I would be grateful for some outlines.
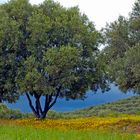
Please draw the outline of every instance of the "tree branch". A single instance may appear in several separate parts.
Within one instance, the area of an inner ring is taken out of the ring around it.
[[[39,99],[38,103],[41,114],[43,113],[42,107],[41,106],[40,101]]]
[[[57,90],[57,91],[54,101],[49,105],[49,109],[55,104],[60,93],[61,87],[60,85],[58,89]]]
[[[32,102],[28,93],[26,93],[26,96],[29,102],[29,104],[33,112],[36,116],[38,118],[39,117],[33,105],[32,106]]]
[[[40,103],[40,99],[41,95],[39,95],[35,92],[34,91],[34,96],[36,99],[36,109],[38,114],[42,113],[41,114],[43,113],[42,108]]]
[[[43,119],[44,118],[45,118],[47,113],[49,110],[56,102],[58,97],[61,89],[61,86],[59,86],[59,88],[57,89],[57,93],[53,102],[51,103],[53,94],[50,95],[46,95],[46,99],[45,99],[45,107],[44,107],[44,111],[43,111],[41,118]],[[51,103],[51,104],[50,103]]]

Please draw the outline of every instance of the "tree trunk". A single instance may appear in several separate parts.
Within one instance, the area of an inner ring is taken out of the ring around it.
[[[0,87],[0,103],[2,103],[2,101],[3,93],[4,93],[2,89]]]
[[[2,99],[0,97],[0,103],[2,103]]]
[[[31,94],[27,93],[26,94],[29,104],[30,107],[35,116],[40,119],[45,119],[48,112],[56,102],[60,92],[61,88],[60,86],[57,90],[56,94],[53,100],[53,96],[52,94],[48,95],[45,96],[45,100],[44,109],[42,109],[40,101],[41,97],[41,94],[37,94],[35,91],[32,95],[34,95],[35,99],[35,106],[33,106],[32,101],[30,97],[30,95]]]

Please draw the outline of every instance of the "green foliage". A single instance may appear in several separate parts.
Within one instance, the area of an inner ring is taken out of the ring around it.
[[[134,5],[132,11],[130,14],[129,23],[130,21],[130,34],[131,40],[133,43],[134,46],[135,44],[140,42],[139,40],[140,34],[140,24],[139,26],[140,20],[140,13],[139,15],[140,11],[140,1],[138,0],[134,3]]]
[[[0,118],[5,119],[13,119],[22,118],[23,116],[23,114],[18,110],[12,110],[7,108],[6,105],[2,104],[0,104]]]
[[[26,19],[29,15],[29,10],[31,7],[27,0],[20,0],[20,2],[15,0],[13,0],[8,3],[0,5],[0,18],[1,16],[0,23],[0,100],[6,101],[13,102],[18,99],[19,94],[17,90],[17,84],[15,83],[15,79],[19,65],[18,63],[19,57],[19,55],[21,59],[25,54],[24,53],[25,48],[24,50],[23,45],[23,40],[25,40],[25,31]],[[24,10],[24,11],[22,10],[23,8]],[[22,52],[21,50],[22,47]]]
[[[34,118],[34,115],[31,113],[23,113],[19,110],[14,109],[10,109],[4,104],[0,103],[0,119],[12,119],[27,118]]]
[[[140,81],[139,83],[140,75],[140,45],[138,44],[132,48],[129,49],[125,54],[123,58],[118,58],[113,64],[110,70],[112,75],[114,76],[114,80],[115,78],[118,85],[119,85],[120,89],[124,90],[122,91],[132,90],[137,93],[140,93]]]
[[[67,88],[68,89],[70,89],[72,84],[74,84],[74,82],[78,81],[79,77],[79,76],[76,71],[79,66],[80,68],[80,62],[81,62],[80,58],[81,52],[76,48],[75,48],[68,46],[67,47],[63,46],[59,48],[56,48],[48,49],[44,57],[44,62],[46,66],[45,68],[46,72],[48,72],[50,77],[53,79],[57,79],[55,80],[57,84],[59,83],[61,85]],[[54,80],[51,80],[53,81],[48,83],[51,85],[55,84],[54,83]]]
[[[129,31],[128,27],[129,25],[128,20],[121,16],[114,22],[109,24],[108,24],[104,30],[103,35],[105,40],[104,44],[107,46],[103,52],[105,53],[107,58],[107,62],[110,63],[110,62],[115,60],[119,57],[122,57],[128,48],[130,47],[128,33],[129,35]]]
[[[0,83],[0,91],[1,89],[0,96],[1,100],[15,101],[21,94],[26,94],[29,101],[30,106],[37,117],[43,117],[48,110],[53,106],[57,98],[59,97],[75,99],[83,99],[85,96],[85,91],[88,89],[95,91],[100,88],[104,90],[106,89],[106,80],[103,71],[98,63],[97,57],[99,52],[97,47],[100,42],[101,35],[95,28],[93,23],[89,21],[86,15],[80,13],[78,7],[66,8],[63,7],[58,3],[51,0],[45,0],[41,5],[31,5],[28,0],[12,0],[0,6],[0,13],[1,17],[0,22],[0,66]],[[40,99],[42,95],[45,96],[45,108],[42,110],[40,103]],[[36,107],[33,107],[30,96],[34,96],[36,100]],[[11,98],[5,98],[9,96]]]
[[[137,0],[134,5],[133,9],[128,19],[126,19],[123,17],[119,17],[118,20],[112,23],[105,28],[104,33],[106,48],[102,51],[101,58],[106,64],[107,65],[106,70],[109,76],[109,80],[110,80],[117,84],[122,91],[126,92],[131,90],[139,94],[140,92],[140,73],[139,69],[140,65],[140,49],[139,45],[140,29],[140,14],[139,16],[140,10],[140,1],[138,0]]]

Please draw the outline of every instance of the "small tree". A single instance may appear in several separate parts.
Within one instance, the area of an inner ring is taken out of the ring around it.
[[[14,59],[10,59],[14,64],[9,71],[11,72],[12,68],[16,65],[14,80],[14,84],[16,87],[16,91],[18,91],[18,95],[26,94],[30,106],[37,118],[45,118],[48,111],[55,103],[58,97],[62,98],[71,99],[84,99],[86,91],[90,89],[94,91],[100,88],[105,91],[106,87],[106,81],[104,73],[104,69],[101,69],[101,65],[97,61],[98,54],[99,52],[97,47],[100,41],[100,34],[96,30],[92,22],[89,21],[86,15],[82,15],[77,7],[74,7],[66,9],[59,4],[49,0],[44,1],[44,3],[38,6],[30,5],[27,0],[12,0],[6,4],[2,5],[2,12],[7,15],[10,21],[14,22],[18,26],[13,25],[12,27],[17,27],[17,31],[16,35],[13,30],[8,30],[10,41],[6,45],[6,50],[8,46],[13,46],[8,50],[13,50],[14,54]],[[41,105],[40,100],[43,95],[45,98],[45,103],[43,108]],[[33,104],[31,96],[35,97],[35,104]],[[14,37],[14,43],[12,43],[12,37]],[[2,30],[6,31],[7,27]],[[5,19],[4,21],[6,24],[7,22]],[[5,36],[2,40],[3,40],[7,37]],[[14,36],[11,34],[14,33]],[[3,38],[3,32],[2,35]]]

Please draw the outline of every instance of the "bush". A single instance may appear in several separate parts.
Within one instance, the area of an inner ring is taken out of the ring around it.
[[[99,110],[99,113],[98,111],[97,116],[102,117],[110,116],[111,117],[116,117],[120,116],[120,113],[114,111],[107,109],[109,110]]]
[[[7,119],[13,119],[22,118],[23,116],[23,114],[18,110],[14,110],[8,109],[6,105],[2,104],[0,104],[0,118]]]

